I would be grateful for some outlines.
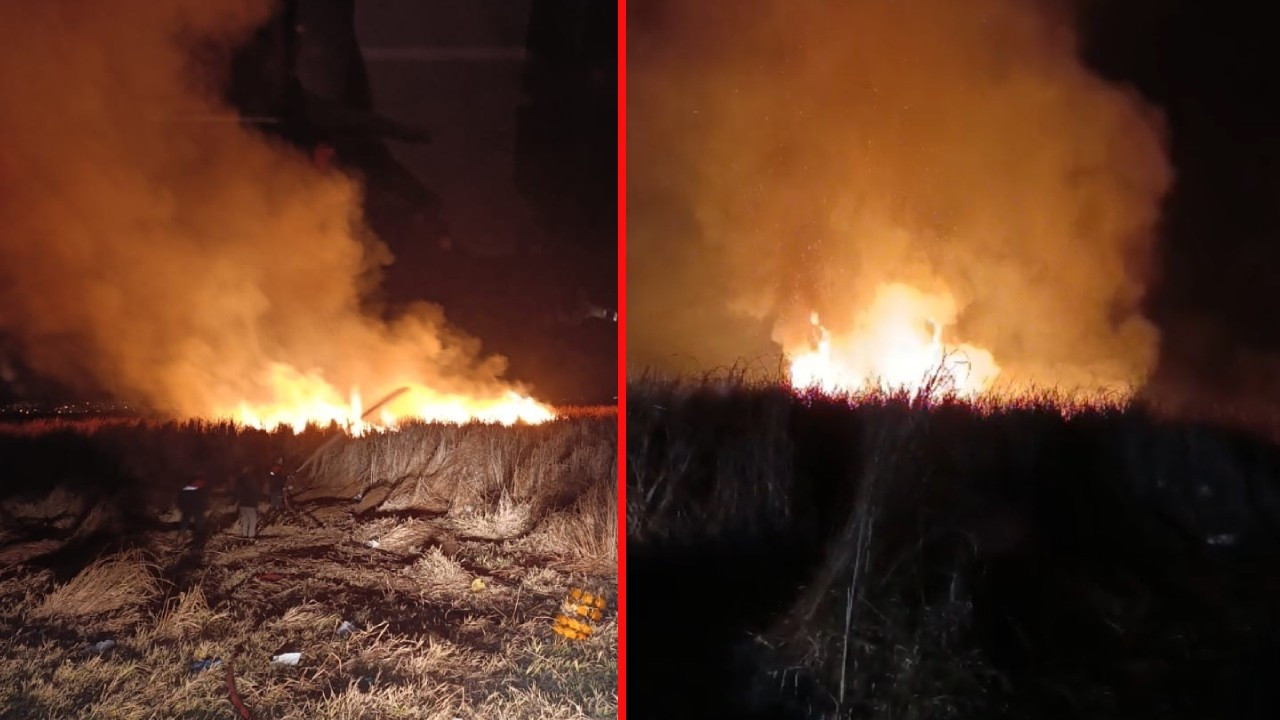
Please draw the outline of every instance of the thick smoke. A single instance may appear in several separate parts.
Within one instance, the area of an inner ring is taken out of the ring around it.
[[[955,296],[959,312],[954,337],[991,349],[1009,379],[1069,385],[1141,381],[1154,361],[1156,332],[1140,313],[1144,275],[1161,199],[1171,182],[1159,116],[1132,93],[1092,75],[1077,57],[1071,17],[1062,6],[1019,0],[761,0],[739,3],[663,2],[633,12],[629,64],[629,367],[684,371],[756,359],[805,334],[812,310],[836,333],[867,306],[881,282],[907,282],[926,292],[946,290]]]
[[[505,393],[502,358],[481,358],[477,341],[447,327],[440,308],[423,305],[387,323],[361,314],[361,299],[388,253],[361,228],[359,186],[340,173],[318,169],[304,153],[235,122],[233,110],[220,101],[223,80],[195,70],[228,67],[230,51],[271,13],[269,0],[52,0],[0,3],[0,318],[0,332],[17,341],[29,366],[61,380],[185,415],[211,415],[248,403],[291,402],[284,389],[310,378],[332,384],[341,393],[358,386],[368,398],[409,381],[443,392],[494,398]]]

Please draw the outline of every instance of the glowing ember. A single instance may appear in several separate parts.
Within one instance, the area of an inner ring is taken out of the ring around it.
[[[308,424],[325,425],[336,423],[353,435],[362,435],[372,429],[391,429],[406,420],[453,423],[480,422],[512,425],[517,423],[538,424],[551,420],[556,416],[550,407],[509,389],[487,396],[468,396],[440,393],[414,383],[392,384],[387,390],[395,390],[378,406],[365,410],[360,390],[352,388],[346,398],[333,386],[318,375],[301,373],[288,365],[274,365],[271,371],[271,383],[275,396],[274,402],[255,404],[245,402],[217,414],[247,426],[270,430],[284,425],[300,433]]]
[[[902,390],[915,394],[974,396],[988,389],[1000,371],[991,352],[967,343],[947,345],[942,342],[943,329],[954,322],[956,314],[955,300],[948,294],[927,294],[900,283],[879,285],[872,305],[858,316],[849,332],[833,336],[821,323],[816,312],[810,316],[812,339],[809,348],[801,352],[789,349],[791,385],[797,389],[818,389],[830,393],[853,392],[878,389],[892,392]]]

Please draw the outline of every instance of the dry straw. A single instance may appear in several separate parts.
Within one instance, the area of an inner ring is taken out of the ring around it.
[[[156,597],[161,589],[154,564],[140,550],[134,549],[96,560],[64,585],[56,589],[31,613],[34,619],[68,619],[103,615],[129,609],[135,609]]]

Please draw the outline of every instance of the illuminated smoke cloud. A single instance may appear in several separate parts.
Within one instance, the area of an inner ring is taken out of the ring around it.
[[[481,356],[479,342],[446,325],[441,308],[423,304],[386,323],[361,314],[361,300],[391,256],[361,225],[359,186],[341,173],[320,171],[304,153],[232,122],[201,121],[234,113],[219,99],[224,78],[207,73],[228,63],[194,63],[192,49],[226,54],[268,16],[272,5],[264,0],[112,0],[53,0],[0,5],[0,99],[0,332],[15,340],[30,367],[74,385],[99,389],[181,415],[217,416],[250,406],[263,415],[290,403],[346,404],[350,389],[360,389],[368,402],[400,385],[414,386],[404,402],[500,403],[511,397],[502,358]]]
[[[633,12],[629,50],[629,359],[633,369],[691,370],[765,357],[804,339],[814,311],[834,334],[855,321],[885,283],[906,283],[926,293],[948,293],[956,302],[955,337],[992,351],[1007,379],[1074,386],[1141,382],[1155,360],[1157,334],[1138,309],[1161,199],[1172,182],[1159,115],[1132,92],[1093,75],[1077,57],[1071,16],[1060,6],[1016,0],[849,0],[760,0],[741,3],[654,2]]]

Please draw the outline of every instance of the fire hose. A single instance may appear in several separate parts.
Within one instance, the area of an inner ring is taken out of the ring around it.
[[[310,455],[294,472],[299,473],[312,465],[330,447],[342,439],[343,435],[335,435],[325,442]],[[410,389],[406,386],[397,389],[388,394],[361,414],[360,420],[365,421],[374,413],[390,402],[407,392]],[[285,497],[286,507],[290,506],[286,489]]]
[[[236,689],[232,664],[228,662],[226,668],[226,672],[225,679],[230,698],[240,717],[246,720],[251,720],[251,714],[249,710],[238,693]]]

